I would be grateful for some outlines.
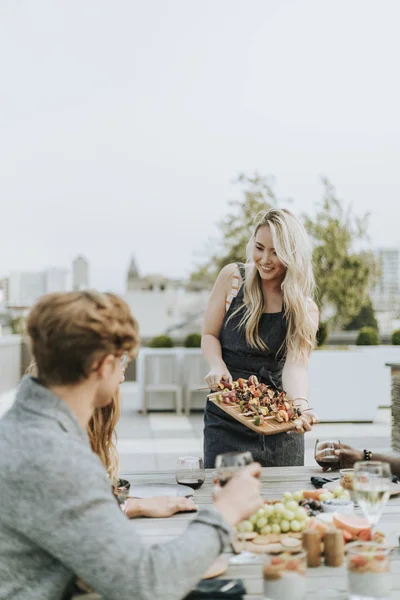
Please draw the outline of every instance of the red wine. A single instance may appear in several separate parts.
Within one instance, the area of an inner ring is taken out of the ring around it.
[[[179,484],[188,486],[195,490],[201,487],[201,486],[204,482],[204,479],[192,478],[184,478],[178,479],[177,477],[177,483]]]
[[[219,484],[222,488],[224,486],[230,481],[231,477],[226,477],[228,478],[219,478]]]
[[[318,457],[320,458],[315,458],[315,459],[319,466],[324,467],[326,467],[330,468],[334,470],[339,469],[340,466],[339,461],[337,456],[331,455],[332,456],[327,455],[329,456]]]

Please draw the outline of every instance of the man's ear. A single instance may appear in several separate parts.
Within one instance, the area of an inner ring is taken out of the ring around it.
[[[111,375],[114,370],[115,366],[115,355],[109,354],[102,358],[102,359],[99,363],[96,369],[98,376],[102,379],[104,379]]]

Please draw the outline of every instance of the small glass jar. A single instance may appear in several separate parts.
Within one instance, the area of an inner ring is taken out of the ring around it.
[[[344,489],[349,491],[350,492],[354,491],[353,490],[353,485],[354,469],[342,469],[339,471],[340,477],[340,484],[343,488]]]
[[[390,556],[391,548],[383,544],[377,544],[373,542],[355,542],[347,545],[347,566],[348,580],[349,600],[390,600],[392,586],[390,568]]]
[[[277,555],[266,554],[264,558],[263,567],[264,591],[264,597],[270,600],[304,600],[306,597],[306,553],[302,551],[295,554],[290,554],[284,553]]]

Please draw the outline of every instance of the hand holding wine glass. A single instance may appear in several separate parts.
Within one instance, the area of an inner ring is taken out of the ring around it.
[[[240,452],[235,452],[233,451],[217,455],[215,465],[217,472],[217,485],[222,488],[238,473],[247,465],[251,465],[253,462],[253,457],[250,451]],[[237,534],[239,540],[244,544],[245,541],[242,533]]]
[[[339,447],[341,441],[337,440],[320,440],[316,440],[314,456],[317,463],[321,466],[323,471],[327,471],[328,469],[335,470],[339,469],[340,466],[339,461],[339,457],[335,453],[335,449]]]
[[[232,478],[234,474],[247,465],[251,464],[253,461],[253,457],[250,451],[243,452],[228,452],[217,456],[216,459],[215,465],[217,472],[217,476],[218,482],[221,487],[225,486],[228,481]]]
[[[260,479],[261,471],[261,467],[259,463],[253,463],[241,468],[227,483],[214,498],[214,506],[231,526],[235,526],[241,521],[248,518],[258,510],[264,504],[261,495],[261,483]]]

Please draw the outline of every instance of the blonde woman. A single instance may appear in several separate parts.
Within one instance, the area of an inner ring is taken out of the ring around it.
[[[291,212],[285,209],[271,209],[256,216],[254,229],[247,247],[247,264],[230,264],[222,269],[213,288],[205,314],[201,348],[211,369],[205,380],[212,390],[221,379],[230,380],[255,374],[260,381],[286,392],[290,399],[303,410],[308,407],[308,360],[314,346],[319,319],[318,309],[313,300],[314,282],[309,241],[303,226]],[[279,434],[271,436],[262,436],[236,421],[211,402],[207,402],[205,413],[204,442],[205,468],[214,468],[216,455],[223,452],[250,450],[255,460],[266,466],[304,465],[304,439],[302,435]],[[298,420],[297,433],[305,433],[318,420],[315,414],[309,413]]]
[[[99,457],[105,468],[112,484],[116,483],[119,477],[119,459],[116,447],[116,426],[119,420],[121,412],[120,393],[119,387],[108,405],[96,408],[88,424],[87,430],[92,450]],[[190,498],[166,496],[142,499],[129,497],[124,508],[125,514],[130,518],[139,517],[166,518],[178,512],[195,511],[197,507]],[[36,364],[33,360],[27,369],[27,373],[35,377],[37,373]],[[121,383],[123,382],[126,365],[125,355],[121,360]]]

